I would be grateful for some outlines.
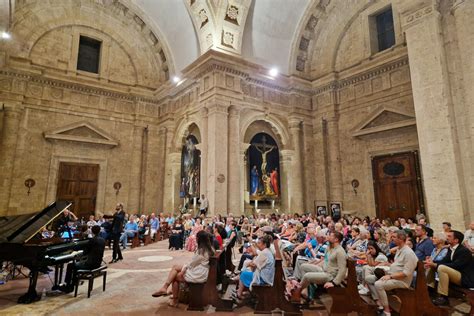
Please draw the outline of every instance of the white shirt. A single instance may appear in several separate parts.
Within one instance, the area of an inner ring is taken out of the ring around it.
[[[204,209],[208,208],[208,201],[205,197],[204,199],[200,199],[200,209]]]
[[[451,253],[451,260],[453,260],[453,256],[455,251],[459,245],[458,243],[457,245],[450,247]]]
[[[474,230],[470,229],[468,229],[465,233],[464,235],[468,245],[471,247],[474,247]]]

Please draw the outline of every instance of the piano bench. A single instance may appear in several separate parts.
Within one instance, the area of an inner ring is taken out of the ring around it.
[[[88,280],[88,296],[86,297],[90,298],[90,293],[92,292],[94,279],[98,277],[103,276],[103,291],[105,291],[106,285],[107,267],[108,266],[104,265],[100,267],[92,270],[77,270],[76,273],[76,281],[75,288],[74,297],[77,297],[78,288],[81,280]]]

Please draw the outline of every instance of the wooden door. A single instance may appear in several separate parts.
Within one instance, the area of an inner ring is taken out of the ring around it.
[[[71,209],[78,218],[84,217],[87,221],[89,215],[93,215],[95,213],[95,209],[97,190],[99,165],[91,164],[69,163],[61,163],[59,169],[57,200],[73,202]]]
[[[399,217],[415,217],[417,209],[424,212],[424,209],[418,160],[418,153],[415,151],[376,157],[372,158],[372,166],[374,181],[374,187],[376,204],[377,216],[382,219],[387,218],[395,219]]]

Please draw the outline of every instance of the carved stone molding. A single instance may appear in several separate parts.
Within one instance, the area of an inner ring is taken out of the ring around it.
[[[48,131],[45,131],[43,134],[46,140],[54,140],[69,141],[93,144],[104,145],[114,147],[119,145],[119,142],[107,133],[99,128],[86,121],[82,121]]]
[[[421,22],[424,18],[435,15],[439,15],[436,4],[431,4],[421,8],[420,8],[414,11],[405,12],[402,16],[402,28],[406,30],[407,29]]]
[[[414,114],[390,107],[383,106],[378,109],[372,113],[355,127],[352,136],[357,137],[364,136],[372,134],[406,127],[415,126],[416,124],[416,119]]]

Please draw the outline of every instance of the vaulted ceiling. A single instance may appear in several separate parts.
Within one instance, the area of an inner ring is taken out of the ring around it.
[[[166,40],[174,62],[176,72],[178,73],[202,54],[209,49],[213,49],[244,57],[247,60],[261,64],[268,67],[277,67],[280,72],[289,74],[293,40],[298,32],[298,28],[306,10],[313,1],[308,0],[175,0],[130,0],[153,21]]]

